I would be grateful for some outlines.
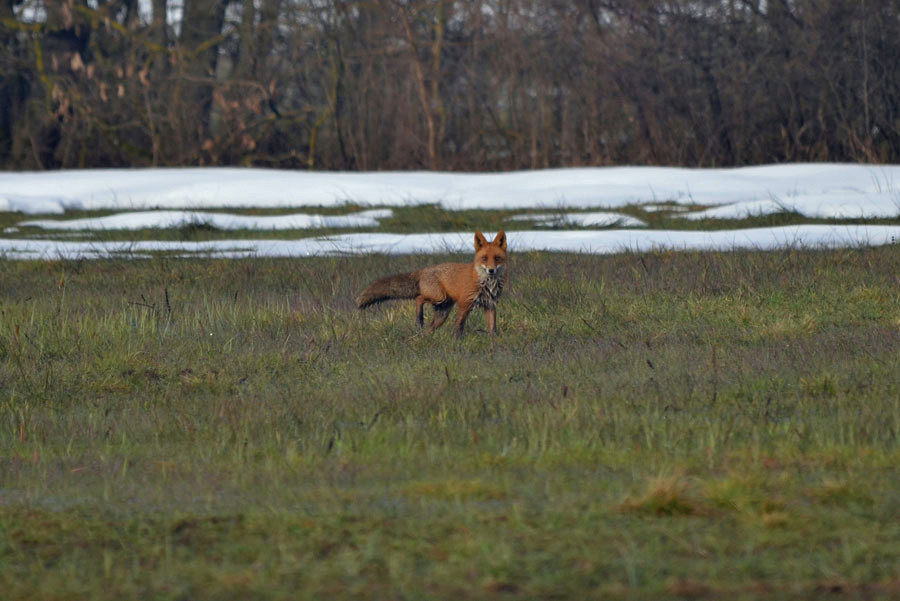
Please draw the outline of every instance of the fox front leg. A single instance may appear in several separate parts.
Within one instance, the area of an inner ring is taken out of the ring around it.
[[[496,309],[485,309],[485,313],[488,330],[492,336],[496,335]]]
[[[474,303],[470,302],[464,303],[460,302],[456,318],[455,333],[456,338],[462,338],[464,331],[465,323]]]

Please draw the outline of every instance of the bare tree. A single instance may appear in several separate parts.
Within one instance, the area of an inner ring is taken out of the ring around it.
[[[97,166],[226,164],[315,169],[419,169],[493,170],[607,164],[737,165],[784,161],[900,161],[900,2],[865,0],[575,0],[185,0],[177,4],[152,0],[145,15],[138,0],[28,0],[0,0],[0,160],[6,169]]]

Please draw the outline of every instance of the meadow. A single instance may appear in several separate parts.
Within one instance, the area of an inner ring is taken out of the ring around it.
[[[387,304],[360,314],[352,299],[371,278],[461,256],[384,256],[226,260],[181,259],[163,255],[139,261],[0,261],[0,588],[9,599],[276,599],[749,598],[893,597],[900,584],[900,246],[821,251],[624,253],[607,256],[511,252],[511,284],[498,308],[499,337],[490,339],[481,313],[472,314],[466,338],[453,341],[449,325],[429,337],[416,336],[412,303]]]

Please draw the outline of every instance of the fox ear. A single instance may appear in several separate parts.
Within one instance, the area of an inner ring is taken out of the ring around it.
[[[481,249],[484,246],[488,244],[484,236],[481,231],[476,231],[474,241],[476,251]]]
[[[493,245],[498,246],[502,250],[506,250],[507,244],[507,240],[505,232],[501,229],[497,234],[492,242]]]

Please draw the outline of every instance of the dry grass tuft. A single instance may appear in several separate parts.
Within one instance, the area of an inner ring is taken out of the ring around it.
[[[709,515],[711,510],[690,493],[687,481],[682,476],[664,476],[651,479],[642,493],[628,498],[619,506],[623,511],[645,515],[662,517],[675,516],[694,516]]]

